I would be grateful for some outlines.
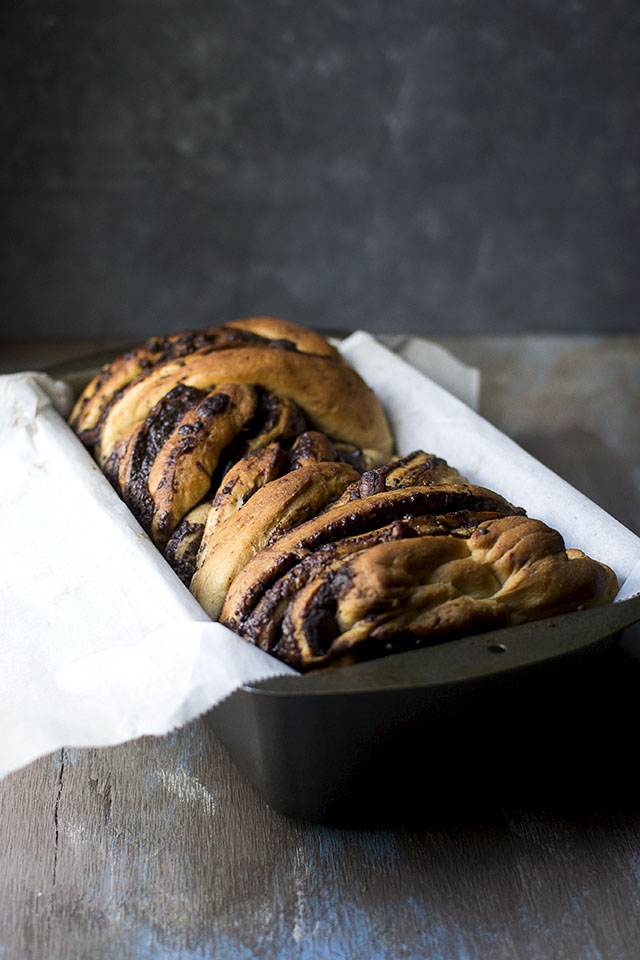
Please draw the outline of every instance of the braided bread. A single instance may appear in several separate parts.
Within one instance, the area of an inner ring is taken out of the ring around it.
[[[492,491],[473,484],[437,456],[420,451],[392,459],[392,441],[385,415],[375,395],[324,338],[288,322],[259,316],[204,330],[151,340],[103,368],[78,399],[69,421],[165,557],[208,614],[250,641],[302,671],[397,652],[467,632],[522,622],[614,599],[618,582],[611,569],[566,546],[559,534]]]

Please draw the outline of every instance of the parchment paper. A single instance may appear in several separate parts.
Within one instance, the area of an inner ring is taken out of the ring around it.
[[[72,403],[69,389],[44,375],[29,373],[0,378],[0,494],[3,507],[3,540],[0,555],[0,776],[63,746],[101,746],[123,742],[145,734],[164,734],[215,705],[242,683],[293,671],[210,620],[162,558],[63,420]],[[640,590],[640,540],[513,444],[456,397],[364,333],[356,333],[341,345],[342,351],[380,397],[390,417],[400,453],[421,447],[446,458],[475,482],[491,487],[562,531],[568,546],[577,546],[615,568],[623,586],[622,596]],[[413,362],[431,366],[433,375],[473,403],[477,399],[478,375],[422,340],[418,351],[405,339],[401,349]]]

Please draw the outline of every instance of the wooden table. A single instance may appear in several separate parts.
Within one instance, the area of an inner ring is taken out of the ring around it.
[[[637,745],[640,679],[635,664],[621,656],[595,710],[601,712],[603,736],[591,751],[583,744],[564,775],[556,769],[529,791],[508,791],[477,783],[451,809],[426,805],[420,814],[346,827],[295,822],[269,809],[248,786],[200,720],[162,739],[149,738],[108,749],[65,749],[7,777],[0,785],[0,959],[35,958],[186,958],[289,958],[369,960],[474,960],[526,958],[581,960],[631,960],[640,956],[640,764]],[[501,429],[640,534],[640,337],[491,337],[438,340],[483,373],[481,411]],[[0,371],[34,368],[83,352],[96,344],[0,344]]]

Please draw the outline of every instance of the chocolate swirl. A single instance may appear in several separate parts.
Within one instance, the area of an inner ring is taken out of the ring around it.
[[[440,457],[420,451],[392,459],[390,432],[380,402],[334,348],[319,335],[274,318],[259,317],[171,337],[154,338],[105,367],[80,396],[69,421],[159,549],[208,614],[265,651],[304,671],[397,652],[492,626],[515,623],[613,599],[618,582],[610,569],[565,546],[560,535],[490,490],[470,483]]]
[[[467,633],[554,615],[582,606],[611,601],[618,587],[612,571],[576,550],[566,550],[560,534],[537,521],[468,487],[469,509],[457,509],[466,495],[461,491],[429,491],[419,498],[410,492],[411,515],[401,509],[402,518],[380,523],[384,516],[395,517],[403,500],[388,493],[377,493],[361,502],[355,515],[344,506],[296,528],[254,558],[230,586],[220,619],[250,641],[302,671],[399,652]],[[452,511],[431,515],[443,504]],[[379,509],[383,501],[388,501],[388,513]],[[343,524],[346,536],[336,535]]]
[[[185,582],[191,581],[198,551],[209,547],[216,524],[243,505],[260,487],[282,476],[319,462],[332,462],[331,470],[344,480],[308,497],[307,513],[354,482],[362,469],[382,463],[391,454],[391,434],[379,401],[333,346],[316,333],[276,318],[256,317],[202,330],[151,340],[105,366],[78,398],[69,421],[137,518]]]

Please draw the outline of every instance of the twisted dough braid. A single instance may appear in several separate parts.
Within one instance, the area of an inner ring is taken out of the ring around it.
[[[392,441],[385,415],[377,398],[330,344],[318,335],[282,320],[260,317],[231,322],[220,328],[164,340],[136,350],[102,372],[86,389],[72,412],[70,423],[92,449],[99,463],[103,467],[135,426],[143,420],[173,387],[210,391],[220,383],[251,384],[279,397],[295,402],[311,424],[335,440],[359,446],[371,463],[382,462],[391,454]]]
[[[151,340],[105,367],[79,397],[69,421],[178,575],[213,619],[217,618],[251,642],[303,671],[383,655],[493,626],[512,624],[614,599],[617,579],[609,568],[564,545],[560,535],[492,491],[472,484],[439,457],[420,451],[391,459],[392,443],[385,415],[376,397],[324,338],[280,319],[256,317],[205,330]]]
[[[495,493],[471,483],[437,457],[419,451],[362,474],[314,516],[273,532],[273,519],[278,517],[288,492],[271,483],[242,510],[223,521],[200,552],[190,588],[208,612],[251,642],[302,671],[398,652],[470,632],[523,622],[613,600],[619,586],[613,571],[576,550],[567,550],[560,535]],[[246,553],[217,591],[214,586],[234,544],[236,550],[253,523],[266,531],[257,550]]]
[[[259,317],[231,322],[221,327],[152,340],[106,366],[82,393],[73,410],[69,421],[155,542],[163,551],[180,523],[207,496],[212,484],[233,462],[274,442],[286,446],[311,427],[329,434],[337,447],[332,445],[329,460],[349,460],[365,465],[380,463],[390,455],[392,443],[386,417],[376,396],[324,338],[281,319]],[[184,568],[184,549],[173,543],[169,555],[180,553],[179,565]],[[354,467],[345,477],[345,483],[355,477]],[[207,516],[202,508],[197,516]]]

